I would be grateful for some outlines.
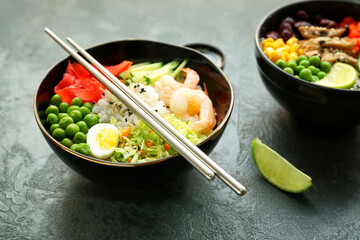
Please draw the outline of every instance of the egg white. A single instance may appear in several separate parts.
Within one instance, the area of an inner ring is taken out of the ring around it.
[[[96,139],[97,136],[100,131],[104,129],[115,129],[118,135],[118,129],[114,125],[106,123],[99,123],[90,128],[87,134],[87,143],[90,147],[91,153],[92,156],[101,159],[105,159],[110,157],[113,153],[116,147],[114,147],[110,149],[105,149],[100,147]]]

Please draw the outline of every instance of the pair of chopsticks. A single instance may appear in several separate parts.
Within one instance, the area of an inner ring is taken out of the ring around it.
[[[172,146],[176,151],[186,159],[201,173],[209,180],[213,180],[215,178],[215,174],[238,194],[240,195],[245,193],[246,191],[245,187],[225,171],[185,137],[181,134],[171,125],[151,108],[141,99],[136,95],[127,87],[123,84],[103,66],[68,36],[66,39],[75,49],[91,63],[97,68],[92,67],[88,62],[64,42],[54,33],[49,28],[44,28],[45,32],[52,38],[66,51],[92,74],[127,107],[130,109],[150,127]]]

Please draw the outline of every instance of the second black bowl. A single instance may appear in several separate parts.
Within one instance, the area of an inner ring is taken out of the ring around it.
[[[284,18],[288,16],[294,16],[298,10],[305,10],[312,16],[320,14],[339,22],[345,17],[352,16],[356,19],[360,19],[360,4],[349,1],[304,1],[285,5],[274,10],[268,14],[262,19],[257,28],[255,34],[255,54],[260,75],[266,87],[270,93],[282,107],[288,111],[294,118],[298,119],[302,122],[321,127],[327,127],[348,128],[360,122],[360,91],[355,90],[337,89],[316,85],[288,74],[279,68],[267,58],[261,48],[261,39],[265,37],[266,33],[272,30],[276,30]]]

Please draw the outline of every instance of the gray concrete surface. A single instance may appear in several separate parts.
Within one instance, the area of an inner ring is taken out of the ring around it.
[[[264,14],[287,1],[281,0],[235,1],[191,0],[177,1],[158,0],[108,1],[48,1],[42,0],[24,1],[0,0],[0,7],[0,228],[0,239],[359,239],[360,225],[360,148],[359,127],[338,136],[329,131],[326,135],[304,130],[273,100],[264,87],[257,72],[254,54],[253,34],[257,23]],[[184,175],[176,181],[160,187],[141,190],[109,191],[86,180],[63,164],[53,152],[43,138],[33,116],[32,103],[35,88],[47,69],[68,55],[43,32],[45,25],[62,37],[70,36],[84,47],[118,39],[131,38],[151,39],[180,45],[197,42],[215,45],[225,53],[227,59],[225,72],[233,84],[236,95],[235,108],[223,137],[211,155],[221,166],[247,186],[249,192],[244,196],[238,196],[218,180],[208,182],[194,170]],[[296,166],[312,177],[314,186],[307,192],[299,195],[287,194],[270,185],[260,175],[251,157],[250,144],[256,136],[280,153]]]

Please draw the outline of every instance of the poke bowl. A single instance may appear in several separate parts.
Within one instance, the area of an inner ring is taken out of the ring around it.
[[[52,67],[38,85],[34,98],[34,113],[37,124],[46,141],[60,159],[73,170],[89,180],[103,185],[121,188],[140,188],[162,184],[175,179],[184,172],[191,169],[191,165],[145,124],[138,118],[104,87],[69,56]],[[142,40],[121,40],[90,47],[87,51],[132,90],[176,128],[207,154],[211,152],[221,137],[231,114],[234,102],[234,95],[231,83],[220,69],[204,55],[194,49],[154,41]],[[203,118],[201,114],[202,109],[190,100],[188,104],[188,111],[181,115],[169,109],[177,102],[170,97],[179,89],[183,91],[186,86],[185,92],[201,95],[201,99],[211,99],[209,108],[213,122],[207,120],[201,129],[195,129]],[[161,84],[168,81],[177,88],[160,88]],[[196,105],[199,112],[189,113],[189,109]],[[156,96],[156,100],[145,101]],[[90,84],[86,90],[81,88]]]
[[[360,122],[360,97],[358,76],[359,72],[358,55],[360,43],[359,38],[354,32],[360,19],[360,4],[353,1],[301,1],[282,6],[270,12],[261,20],[256,29],[255,36],[255,54],[259,73],[266,88],[276,101],[296,119],[302,123],[320,128],[350,128]]]

